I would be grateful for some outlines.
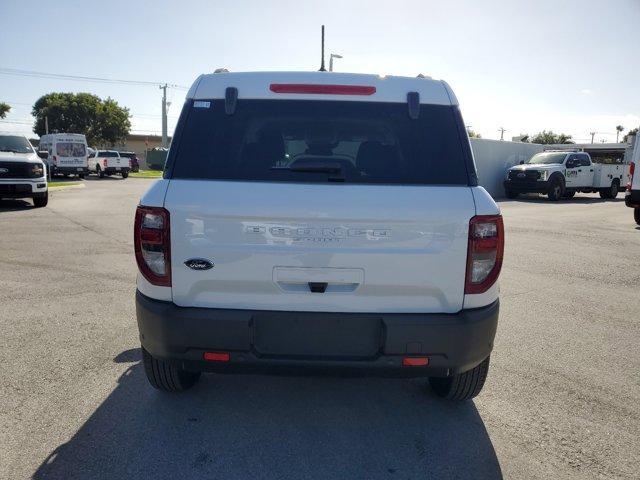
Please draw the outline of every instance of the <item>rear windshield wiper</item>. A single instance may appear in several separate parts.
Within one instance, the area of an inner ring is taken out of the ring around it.
[[[328,181],[345,181],[345,177],[343,173],[343,167],[339,162],[321,161],[306,161],[304,162],[295,162],[287,167],[271,167],[271,170],[287,170],[293,172],[321,173],[334,174],[340,174],[337,176],[329,176]]]

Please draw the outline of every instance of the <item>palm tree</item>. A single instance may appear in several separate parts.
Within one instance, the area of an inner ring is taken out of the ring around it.
[[[619,143],[619,135],[624,129],[625,128],[621,125],[617,125],[619,126],[616,126],[616,143]]]

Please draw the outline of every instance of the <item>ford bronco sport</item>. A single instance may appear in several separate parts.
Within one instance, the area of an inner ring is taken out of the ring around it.
[[[163,176],[142,198],[135,217],[135,253],[139,269],[136,298],[138,324],[146,374],[151,385],[165,391],[183,391],[195,383],[202,372],[272,372],[295,369],[428,377],[434,393],[442,397],[464,401],[477,395],[485,382],[497,324],[499,305],[497,280],[502,264],[504,233],[499,208],[479,184],[468,138],[455,95],[446,83],[429,79],[320,72],[296,73],[224,73],[201,75],[191,87],[176,128]]]

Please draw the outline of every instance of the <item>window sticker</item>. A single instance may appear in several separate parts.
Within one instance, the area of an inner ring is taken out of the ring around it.
[[[211,102],[207,101],[194,101],[193,106],[195,108],[210,108],[210,106]]]

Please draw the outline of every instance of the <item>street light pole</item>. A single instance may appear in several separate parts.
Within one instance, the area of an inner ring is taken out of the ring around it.
[[[340,55],[331,53],[333,54],[330,54],[329,71],[333,71],[333,59],[335,58],[339,59],[344,58]]]

